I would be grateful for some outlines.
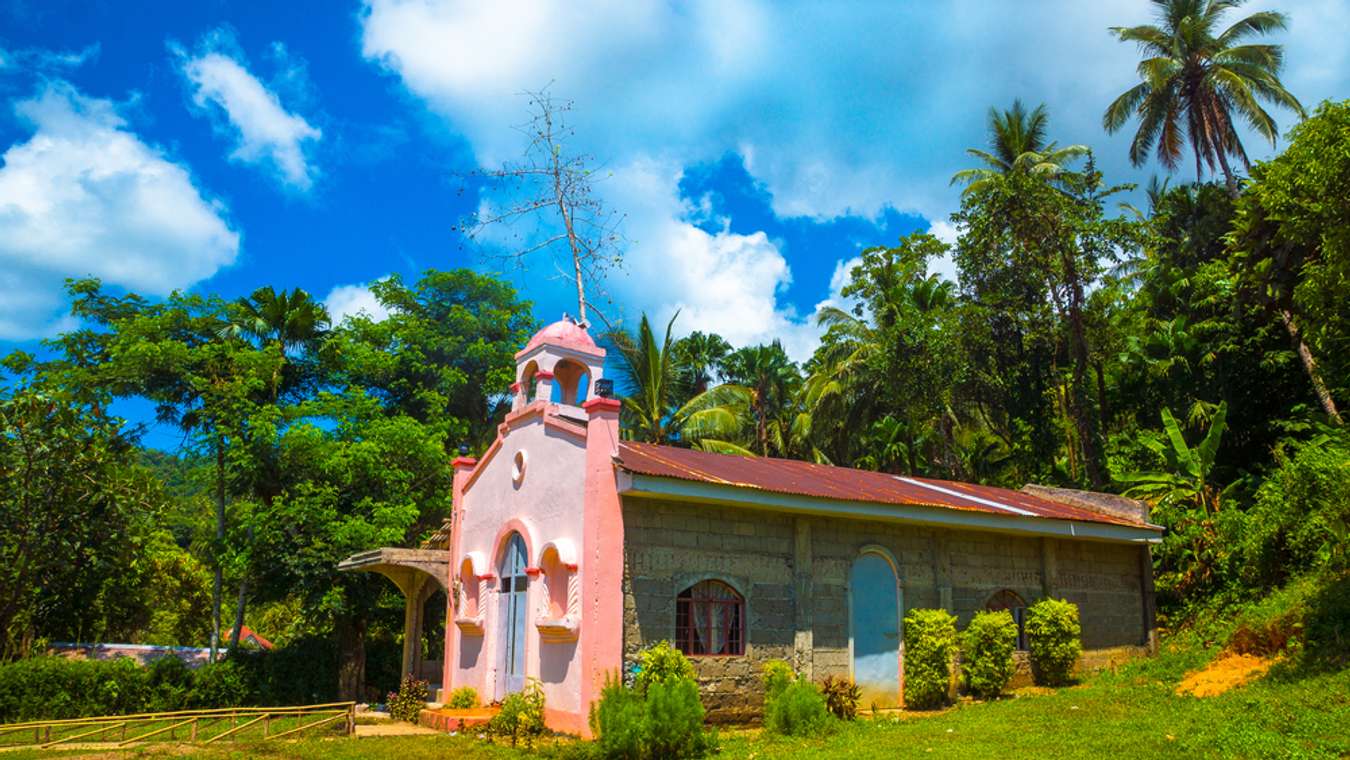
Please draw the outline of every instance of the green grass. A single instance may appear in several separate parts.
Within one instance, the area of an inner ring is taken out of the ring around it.
[[[1024,694],[988,703],[969,703],[935,714],[911,714],[840,724],[831,735],[816,739],[791,739],[769,736],[758,730],[723,730],[721,759],[740,760],[787,757],[824,758],[960,757],[964,758],[1051,757],[1055,760],[1094,757],[1337,757],[1350,755],[1350,669],[1313,672],[1276,668],[1262,679],[1219,696],[1202,699],[1176,695],[1173,690],[1185,673],[1206,664],[1217,652],[1217,646],[1203,647],[1201,635],[1181,636],[1160,656],[1091,677],[1084,684],[1046,694]],[[424,758],[506,758],[568,755],[569,742],[547,743],[533,751],[517,750],[469,737],[415,736],[353,739],[308,739],[291,742],[240,742],[218,747],[151,746],[115,757],[287,758],[420,760]],[[50,756],[34,753],[3,753],[0,760]]]

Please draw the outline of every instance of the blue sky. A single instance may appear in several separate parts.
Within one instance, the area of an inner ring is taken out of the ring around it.
[[[811,314],[835,298],[858,249],[928,227],[948,240],[956,233],[946,221],[959,199],[947,179],[969,163],[963,150],[983,143],[984,112],[1018,98],[1049,105],[1056,140],[1091,144],[1112,181],[1144,181],[1156,168],[1131,169],[1125,158],[1125,135],[1106,136],[1098,125],[1105,105],[1133,82],[1136,51],[1111,39],[1107,26],[1145,22],[1151,12],[1143,0],[880,3],[638,2],[610,0],[469,3],[435,0],[76,3],[14,0],[0,7],[0,349],[27,347],[64,326],[63,278],[97,274],[113,287],[160,295],[179,287],[239,296],[262,284],[306,288],[340,314],[374,306],[364,285],[393,272],[410,278],[426,268],[494,267],[456,237],[452,226],[481,201],[459,177],[519,156],[526,90],[551,84],[554,95],[575,100],[576,146],[604,162],[600,193],[625,218],[626,266],[605,284],[618,314],[680,315],[678,330],[718,330],[737,345],[780,338],[797,358],[807,357],[818,335]],[[1278,7],[1290,13],[1286,83],[1307,105],[1350,94],[1350,59],[1344,43],[1350,8],[1344,0],[1261,1],[1247,8]],[[545,322],[572,307],[570,290],[542,259],[513,276]],[[1268,156],[1270,147],[1250,140],[1252,154]]]

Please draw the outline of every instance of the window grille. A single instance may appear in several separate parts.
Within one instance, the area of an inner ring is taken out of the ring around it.
[[[740,655],[745,653],[745,626],[744,599],[729,585],[720,581],[709,580],[700,582],[681,592],[677,597],[676,622],[676,640],[679,650],[688,655]]]

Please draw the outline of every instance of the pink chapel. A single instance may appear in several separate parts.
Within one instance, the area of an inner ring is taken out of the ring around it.
[[[545,697],[547,724],[555,730],[589,736],[588,714],[608,676],[633,668],[642,649],[664,639],[684,652],[694,664],[710,719],[739,720],[755,717],[763,704],[758,675],[764,661],[783,658],[815,681],[830,675],[852,678],[864,692],[863,705],[899,706],[904,678],[903,614],[914,607],[946,608],[964,625],[978,610],[1009,609],[1020,626],[1024,607],[1042,596],[1067,599],[1080,605],[1085,668],[1148,651],[1154,642],[1154,594],[1149,547],[1162,537],[1141,503],[1111,495],[1036,486],[1015,490],[767,458],[740,457],[622,440],[619,404],[602,381],[605,355],[583,326],[565,317],[536,333],[518,354],[512,408],[482,457],[454,459],[453,511],[444,528],[419,548],[380,548],[347,558],[341,569],[379,572],[395,582],[406,597],[403,670],[434,681],[439,695],[470,685],[487,704],[537,681]],[[446,592],[444,651],[439,661],[420,652],[422,620],[437,589]]]

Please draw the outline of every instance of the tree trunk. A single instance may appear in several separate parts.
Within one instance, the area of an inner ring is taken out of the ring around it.
[[[216,444],[216,545],[213,552],[214,570],[212,598],[213,609],[212,628],[210,647],[210,662],[217,662],[220,643],[222,613],[223,571],[220,555],[225,536],[225,484],[224,479],[225,457],[223,440],[218,436]]]
[[[1087,340],[1083,308],[1085,297],[1083,284],[1078,274],[1073,252],[1067,250],[1063,256],[1069,288],[1069,316],[1071,329],[1073,358],[1071,407],[1074,413],[1085,470],[1092,486],[1099,489],[1106,484],[1105,470],[1098,438],[1099,426],[1089,397],[1087,374],[1090,354]]]
[[[235,618],[230,640],[230,646],[233,648],[238,647],[244,622],[248,583],[247,576],[240,580],[238,592]]]
[[[339,650],[338,687],[340,700],[362,701],[365,682],[366,653],[364,647],[364,641],[366,630],[366,621],[364,617],[352,617],[342,616],[336,621]]]
[[[1343,421],[1330,391],[1322,377],[1311,351],[1302,338],[1293,315],[1289,309],[1281,308],[1279,313],[1295,350],[1299,356],[1308,375],[1316,396],[1324,411],[1335,425],[1341,426]]]

